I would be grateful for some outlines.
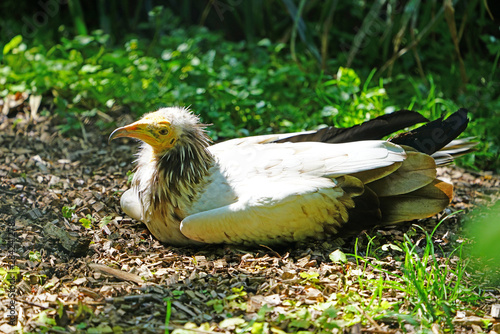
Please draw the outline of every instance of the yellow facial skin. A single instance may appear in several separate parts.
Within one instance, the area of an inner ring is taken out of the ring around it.
[[[143,141],[151,146],[155,152],[160,153],[165,151],[173,147],[178,138],[170,123],[163,118],[159,119],[153,115],[148,115],[140,120],[131,124],[118,128],[111,133],[109,140],[110,141],[116,138],[125,137],[136,138]]]

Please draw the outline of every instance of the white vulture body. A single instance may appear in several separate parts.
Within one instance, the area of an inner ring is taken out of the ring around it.
[[[138,165],[130,189],[123,194],[121,201],[122,210],[130,216],[145,223],[152,234],[162,242],[177,245],[208,243],[268,244],[304,240],[310,238],[319,239],[334,235],[350,224],[368,226],[393,223],[432,216],[446,207],[452,198],[452,185],[436,179],[436,162],[430,155],[418,152],[412,148],[381,140],[367,140],[344,143],[302,142],[287,141],[287,137],[295,137],[300,134],[258,136],[231,140],[211,146],[197,117],[183,108],[165,108],[149,114],[131,125],[117,129],[109,138],[134,137],[144,141],[138,156]]]

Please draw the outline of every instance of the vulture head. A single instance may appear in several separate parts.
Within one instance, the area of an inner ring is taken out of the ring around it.
[[[176,147],[178,148],[195,143],[199,144],[198,149],[205,148],[209,145],[210,141],[204,132],[205,125],[200,123],[198,117],[184,108],[174,107],[160,109],[157,111],[146,114],[139,120],[128,125],[118,128],[112,132],[109,138],[110,141],[116,138],[125,137],[136,138],[151,146],[155,155],[160,157]]]

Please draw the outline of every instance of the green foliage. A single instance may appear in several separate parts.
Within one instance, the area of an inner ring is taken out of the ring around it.
[[[44,95],[53,108],[65,121],[60,127],[61,132],[73,132],[81,127],[85,119],[125,104],[138,115],[162,106],[181,105],[190,106],[207,123],[211,123],[210,134],[215,139],[280,132],[308,130],[328,125],[349,126],[381,114],[404,108],[413,108],[432,118],[439,117],[443,112],[456,109],[460,104],[445,98],[431,74],[423,81],[417,78],[383,79],[374,80],[377,71],[373,70],[363,80],[354,69],[339,67],[334,76],[317,70],[315,60],[299,55],[300,64],[292,60],[284,44],[275,44],[265,39],[255,44],[227,42],[219,35],[202,28],[172,29],[169,36],[160,37],[150,44],[143,40],[131,39],[121,48],[110,48],[106,45],[110,37],[97,30],[89,36],[77,36],[73,39],[61,38],[60,42],[48,48],[41,45],[30,47],[18,35],[3,47],[4,58],[0,64],[0,82],[5,87],[0,96],[21,91]],[[487,110],[481,114],[473,113],[473,125],[467,132],[484,139],[478,152],[467,157],[465,163],[470,166],[475,164],[482,168],[495,168],[500,149],[500,143]],[[489,82],[489,95],[482,95],[484,89],[470,84],[469,90],[473,97],[462,97],[490,109],[499,103],[493,95],[497,87]],[[104,129],[108,126],[105,120],[98,117],[97,125]]]
[[[48,325],[52,326],[56,326],[57,325],[54,319],[47,314],[48,312],[45,310],[41,312],[34,317],[40,324]],[[42,326],[42,328],[43,330],[45,326]]]
[[[64,120],[59,131],[73,135],[90,118],[96,118],[96,125],[105,130],[111,125],[99,115],[125,105],[137,116],[160,107],[173,105],[190,106],[210,127],[211,136],[216,140],[231,137],[315,129],[327,125],[348,126],[402,108],[416,110],[433,119],[460,107],[471,109],[471,123],[466,134],[478,137],[480,148],[460,161],[468,167],[499,170],[500,85],[497,78],[500,55],[500,41],[495,23],[487,18],[486,1],[455,2],[455,21],[463,26],[460,44],[469,81],[463,83],[450,29],[441,4],[416,0],[401,3],[394,0],[345,2],[337,1],[272,0],[267,1],[213,1],[209,7],[204,4],[200,21],[225,32],[226,36],[195,25],[183,28],[179,22],[196,23],[197,2],[185,1],[170,11],[160,5],[144,12],[140,0],[124,19],[102,5],[98,11],[102,29],[85,34],[96,27],[86,23],[78,1],[71,1],[70,22],[81,35],[70,35],[64,21],[53,20],[35,36],[7,35],[0,29],[3,46],[0,56],[0,98],[19,91],[43,95],[44,106]],[[396,261],[401,260],[402,273],[385,270],[382,259],[368,259],[374,240],[369,241],[365,259],[355,254],[356,266],[345,265],[344,290],[333,294],[324,302],[307,305],[285,300],[282,304],[290,307],[285,314],[273,315],[276,324],[286,323],[290,331],[330,332],[334,329],[367,322],[367,315],[375,320],[389,318],[426,329],[433,323],[441,323],[453,331],[451,320],[458,309],[470,309],[481,296],[466,283],[464,276],[466,263],[460,246],[444,260],[438,257],[430,235],[426,233],[423,249],[406,234],[403,243],[381,245],[382,252],[392,252]],[[471,235],[477,241],[473,255],[484,258],[492,268],[497,267],[498,206],[488,215],[481,213],[471,224]],[[252,321],[235,318],[219,326],[237,327],[241,333],[281,332],[267,317],[274,309],[264,305]],[[230,295],[206,302],[220,316],[244,310],[248,297],[242,287],[233,289]],[[300,285],[322,289],[316,272],[300,272]],[[383,298],[387,291],[400,291],[407,296],[406,302],[395,304]],[[347,262],[344,252],[337,251],[330,254],[331,261],[338,265]],[[1,8],[37,10],[8,0]],[[0,27],[16,26],[25,21],[0,18]],[[41,312],[36,320],[49,326],[56,326],[45,312]],[[61,211],[65,218],[74,218],[75,206],[64,206]],[[20,273],[0,269],[3,284],[10,277]],[[166,333],[171,315],[171,300],[166,300]],[[88,229],[95,220],[88,215],[79,221]],[[76,313],[92,315],[92,311],[80,304]],[[185,292],[174,289],[172,298],[180,299]],[[108,216],[100,220],[100,228],[109,223],[112,218]],[[95,332],[111,331],[109,327],[88,328]],[[39,252],[30,252],[30,261],[39,260]],[[204,323],[199,330],[208,331],[211,327]],[[82,321],[76,329],[89,327]],[[127,174],[129,184],[134,173]]]
[[[1,285],[5,284],[9,287],[13,282],[14,284],[17,280],[18,275],[20,275],[20,269],[17,265],[15,267],[7,269],[3,268],[5,267],[0,267],[0,281]]]
[[[71,218],[75,211],[76,206],[74,205],[72,206],[63,206],[61,210],[63,217],[69,219]]]
[[[386,270],[375,261],[370,261],[376,268],[387,275],[391,279],[381,280],[383,279],[368,280],[364,278],[364,274],[358,277],[360,286],[371,286],[373,290],[373,295],[379,302],[383,302],[382,292],[386,290],[403,292],[406,297],[403,303],[391,305],[387,312],[374,316],[374,320],[386,317],[397,317],[409,322],[421,325],[428,329],[434,322],[445,326],[451,331],[454,327],[452,320],[458,310],[470,310],[482,298],[481,294],[472,288],[465,280],[465,270],[469,262],[463,254],[461,245],[445,257],[438,257],[432,239],[433,233],[429,234],[424,230],[425,235],[425,246],[421,249],[417,242],[413,242],[409,236],[405,233],[405,240],[399,245],[383,245],[382,249],[392,249],[403,252],[404,256],[401,274]],[[365,272],[367,267],[366,260],[356,255],[357,259],[366,262],[361,271]]]
[[[80,219],[79,220],[83,227],[89,229],[91,228],[93,223],[96,220],[89,214],[86,215],[86,216]]]
[[[495,97],[500,89],[498,83],[485,79],[478,84],[477,79],[482,77],[485,67],[493,76],[500,56],[499,40],[487,33],[481,37],[494,60],[493,65],[485,61],[468,74],[477,81],[468,85],[466,91],[455,99],[448,97],[451,85],[439,74],[429,74],[424,78],[405,75],[383,78],[376,70],[363,67],[358,70],[337,66],[336,72],[318,70],[316,60],[298,52],[291,56],[286,45],[265,39],[255,42],[230,42],[202,27],[179,28],[167,10],[158,9],[151,14],[155,31],[169,29],[168,34],[156,32],[152,40],[129,37],[121,47],[109,47],[109,36],[98,30],[90,35],[60,38],[59,42],[46,47],[40,44],[29,46],[19,34],[5,44],[0,65],[0,83],[3,87],[0,96],[21,91],[44,95],[52,107],[65,121],[60,127],[61,132],[73,132],[84,125],[84,119],[106,112],[116,106],[126,105],[138,115],[162,106],[179,105],[190,106],[207,123],[213,124],[210,130],[214,139],[279,132],[313,129],[326,125],[348,126],[381,114],[404,108],[417,109],[433,119],[459,106],[468,106],[473,112],[473,124],[467,132],[480,138],[481,146],[477,153],[466,156],[465,165],[491,169],[498,167],[500,140],[496,134],[497,123],[491,114],[500,108],[499,101]],[[98,117],[97,125],[104,129],[108,126],[105,120]],[[304,25],[295,26],[300,35],[307,32]],[[365,73],[364,79],[357,73]]]
[[[23,276],[23,280],[27,281],[34,285],[35,284],[43,285],[44,280],[46,280],[47,276],[44,274],[26,273],[24,273]]]
[[[347,258],[345,254],[339,249],[338,249],[333,252],[329,254],[329,259],[334,263],[343,263],[347,262]]]
[[[171,313],[171,300],[167,298],[163,299],[166,303],[166,311],[165,324],[165,328],[164,332],[165,334],[169,334],[170,332],[168,328],[169,328]]]
[[[233,286],[232,290],[233,294],[226,296],[221,299],[218,298],[212,299],[206,302],[206,306],[212,306],[215,312],[219,314],[226,310],[230,311],[231,310],[246,310],[246,303],[244,298],[248,294],[244,290],[244,285],[238,288]]]
[[[492,208],[481,208],[473,211],[468,219],[466,227],[468,236],[474,241],[472,248],[468,253],[479,260],[479,264],[485,276],[490,276],[498,281],[498,268],[500,268],[500,202],[497,202]]]
[[[447,324],[451,327],[453,326],[451,321],[457,309],[461,307],[462,302],[474,303],[479,297],[472,293],[472,290],[463,285],[462,278],[465,271],[466,262],[462,260],[456,265],[452,265],[450,258],[443,263],[436,258],[434,248],[431,236],[426,233],[426,245],[421,255],[416,251],[417,247],[407,236],[406,241],[403,245],[405,252],[405,259],[402,278],[404,283],[404,287],[403,291],[410,297],[409,300],[413,308],[413,312],[421,314],[424,321],[432,323],[442,319],[446,320]],[[461,246],[458,250],[461,259]]]
[[[102,228],[107,225],[111,222],[113,217],[109,215],[104,217],[100,220],[99,224],[99,228]]]
[[[41,262],[41,253],[38,251],[30,251],[29,254],[29,260],[33,262]]]
[[[6,44],[3,49],[3,53],[4,55],[7,54],[13,49],[17,47],[21,44],[23,39],[22,36],[18,35],[19,36],[14,37],[11,41]]]
[[[180,296],[184,295],[184,291],[180,290],[173,290],[172,293],[174,297],[174,298],[178,299]]]
[[[207,307],[208,306],[212,306],[215,312],[218,313],[218,314],[223,312],[224,308],[224,301],[220,299],[213,299],[206,302]]]
[[[126,174],[127,178],[127,185],[130,185],[132,181],[134,176],[134,172],[130,170],[129,171],[128,170]]]

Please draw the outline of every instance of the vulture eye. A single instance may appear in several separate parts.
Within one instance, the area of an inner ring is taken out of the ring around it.
[[[169,132],[169,130],[165,128],[163,128],[159,130],[159,134],[162,135],[167,135]]]

